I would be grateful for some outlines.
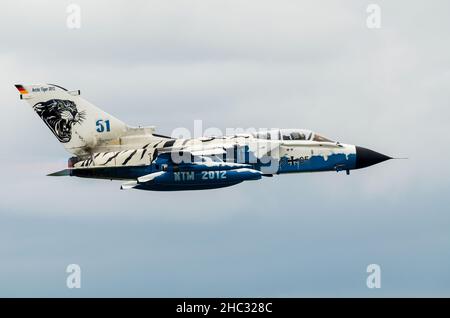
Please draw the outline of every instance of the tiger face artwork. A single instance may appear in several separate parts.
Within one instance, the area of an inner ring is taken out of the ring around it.
[[[36,112],[46,124],[61,143],[66,143],[70,141],[72,137],[72,127],[77,124],[81,124],[85,118],[85,112],[83,111],[79,112],[75,103],[70,100],[52,99],[45,102],[40,102],[34,105],[33,108]]]

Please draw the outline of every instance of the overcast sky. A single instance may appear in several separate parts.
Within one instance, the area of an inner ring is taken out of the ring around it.
[[[75,1],[81,8],[81,29],[70,29],[66,26],[68,1],[39,1],[4,1],[0,13],[0,136],[3,149],[0,161],[2,179],[0,207],[0,296],[211,296],[450,296],[449,134],[450,130],[450,25],[448,1],[213,1]],[[192,129],[194,120],[202,119],[205,127],[309,128],[333,139],[370,148],[386,154],[410,159],[390,161],[350,174],[323,173],[280,176],[218,190],[167,193],[119,190],[120,182],[66,178],[49,178],[45,174],[64,168],[69,155],[18,94],[15,83],[54,83],[70,89],[81,89],[83,97],[131,125],[155,125],[160,133],[169,134],[177,126]],[[366,266],[373,263],[382,266],[382,288],[374,290],[366,288]],[[78,263],[82,270],[82,289],[66,288],[66,265]],[[368,3],[378,3],[381,9],[381,29],[369,29],[366,24]]]

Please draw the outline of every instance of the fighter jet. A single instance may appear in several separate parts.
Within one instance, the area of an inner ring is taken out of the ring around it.
[[[364,168],[393,158],[366,148],[334,141],[310,130],[304,129],[273,129],[225,136],[193,138],[173,138],[156,133],[155,127],[133,127],[126,124],[80,97],[80,90],[70,91],[60,86],[52,84],[41,85],[15,85],[20,93],[20,98],[28,102],[36,113],[70,154],[74,155],[68,160],[68,168],[48,175],[51,176],[73,176],[87,178],[122,180],[121,189],[131,189],[165,191],[213,189],[231,186],[248,181],[290,173],[329,171],[345,171],[348,175],[351,170]]]

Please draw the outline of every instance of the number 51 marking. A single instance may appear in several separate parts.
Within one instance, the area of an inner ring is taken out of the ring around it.
[[[96,131],[101,133],[107,131],[105,132],[110,132],[110,121],[108,120],[101,120],[101,119],[96,121]]]

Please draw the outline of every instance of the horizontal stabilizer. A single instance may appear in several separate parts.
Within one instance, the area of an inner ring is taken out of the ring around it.
[[[66,169],[62,170],[48,174],[47,176],[70,176],[70,169]]]

